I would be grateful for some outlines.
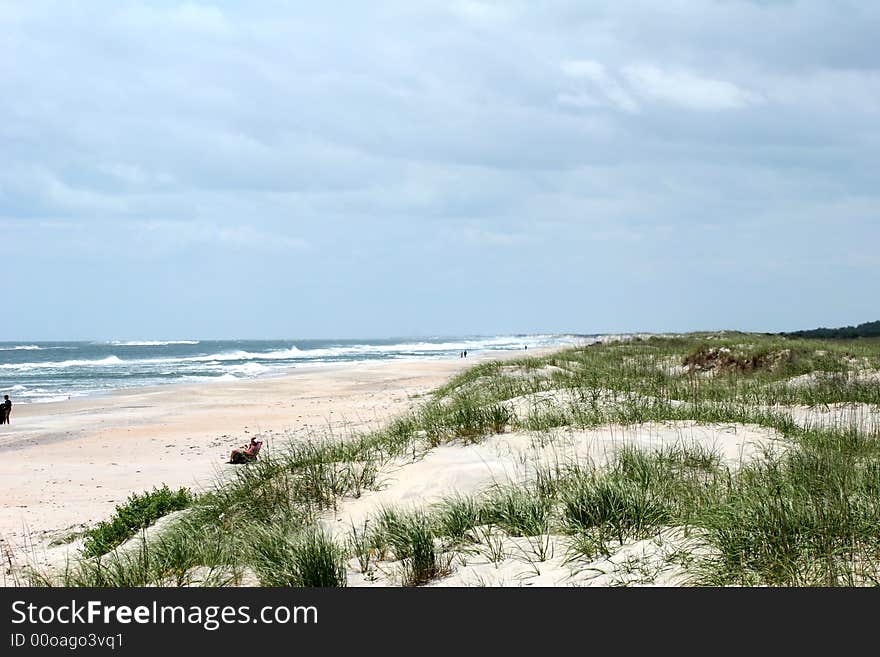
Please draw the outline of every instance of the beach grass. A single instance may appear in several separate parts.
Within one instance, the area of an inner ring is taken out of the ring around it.
[[[379,516],[373,536],[374,546],[381,552],[385,552],[390,548],[394,560],[399,561],[401,567],[399,572],[400,582],[405,586],[417,586],[425,584],[445,572],[446,566],[435,545],[434,523],[428,514],[419,512],[403,512],[392,509],[383,509]]]
[[[318,528],[308,528],[293,534],[280,524],[259,527],[249,535],[248,550],[251,555],[251,563],[262,585],[278,587],[335,587],[344,586],[346,582],[346,551]]]

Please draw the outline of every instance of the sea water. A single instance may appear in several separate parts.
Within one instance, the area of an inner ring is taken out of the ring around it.
[[[586,343],[596,336],[554,335],[511,335],[507,336],[476,337],[397,338],[361,340],[125,340],[82,342],[0,342],[0,394],[9,394],[15,403],[56,401],[105,393],[118,389],[172,383],[246,379],[285,374],[298,367],[354,361],[424,360],[458,357],[464,349],[471,355],[520,350],[557,346]]]

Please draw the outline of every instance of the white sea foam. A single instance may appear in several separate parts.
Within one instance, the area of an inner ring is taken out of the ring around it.
[[[89,395],[91,391],[81,390],[72,390],[67,393],[62,393],[42,390],[38,390],[30,394],[26,393],[19,396],[22,401],[29,403],[45,403],[67,401],[68,399],[85,397]]]
[[[312,349],[300,349],[293,347],[289,349],[262,353],[240,352],[221,354],[211,357],[217,360],[251,359],[272,360],[283,360],[389,354],[389,356],[400,354],[438,354],[448,352],[490,350],[503,350],[518,349],[527,344],[533,347],[568,344],[574,344],[578,341],[571,336],[538,335],[529,337],[515,336],[507,336],[488,338],[460,339],[454,342],[406,342],[382,345],[370,344],[358,344]],[[201,359],[210,357],[197,357]]]
[[[288,349],[265,352],[258,352],[236,351],[203,356],[187,357],[179,359],[185,362],[202,362],[217,361],[222,362],[242,360],[289,360],[301,357],[305,354],[294,346]]]
[[[228,366],[226,368],[226,373],[233,374],[239,374],[250,377],[257,376],[264,374],[274,369],[257,363],[246,363],[244,364]]]
[[[29,350],[27,351],[36,350],[41,350],[44,348],[37,345],[16,345],[18,346],[6,347],[0,347],[0,351],[6,351]]]
[[[574,343],[574,339],[549,335],[547,336],[530,336],[526,337],[510,336],[491,338],[476,338],[472,340],[460,340],[453,342],[416,342],[381,345],[362,344],[304,350],[302,356],[310,358],[323,358],[381,354],[385,353],[394,354],[423,355],[447,352],[518,349],[527,344],[536,347],[559,344]]]
[[[224,362],[254,360],[290,360],[302,357],[309,352],[302,352],[294,346],[288,349],[257,353],[238,350],[239,351],[225,352],[205,355],[171,358],[141,359],[129,362],[141,364],[148,364],[193,363],[203,363],[209,365],[218,365]]]
[[[528,342],[533,346],[541,346],[547,344],[561,344],[565,342],[556,336],[531,336],[527,342],[522,338],[508,338],[475,339],[471,341],[449,342],[440,343],[424,342],[401,343],[386,345],[359,344],[315,349],[300,349],[294,346],[286,349],[263,352],[235,351],[195,356],[187,356],[175,358],[142,359],[130,362],[142,364],[203,363],[211,365],[232,361],[267,360],[295,360],[367,356],[387,354],[391,357],[397,357],[402,353],[408,355],[428,355],[467,350],[476,351],[483,349],[494,350],[505,350],[520,347]]]
[[[113,354],[105,358],[96,360],[72,360],[62,361],[40,362],[22,363],[0,364],[0,369],[4,369],[20,371],[27,371],[35,369],[57,369],[73,367],[96,367],[112,365],[121,365],[126,363]]]
[[[179,345],[195,345],[201,342],[197,340],[174,340],[168,341],[146,340],[144,341],[112,341],[107,343],[116,346],[156,346]]]

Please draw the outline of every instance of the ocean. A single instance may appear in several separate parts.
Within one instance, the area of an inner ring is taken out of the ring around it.
[[[49,402],[103,394],[120,389],[164,384],[246,379],[285,374],[298,367],[355,361],[423,360],[457,357],[463,349],[474,355],[506,351],[586,343],[594,336],[556,335],[513,335],[486,337],[451,337],[363,340],[156,340],[89,342],[0,342],[0,395],[8,394],[15,403]]]

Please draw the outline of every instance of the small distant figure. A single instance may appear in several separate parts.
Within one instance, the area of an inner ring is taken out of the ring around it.
[[[239,448],[232,450],[228,463],[231,464],[241,464],[255,461],[262,445],[263,441],[259,440],[256,436],[252,437],[249,445],[244,445]]]
[[[0,405],[0,424],[11,424],[10,419],[12,407],[13,406],[8,394],[4,396],[4,401],[2,405]]]
[[[463,353],[464,358],[467,358],[467,353],[468,353],[466,349]]]
[[[528,349],[528,345],[524,345],[524,350],[527,350]]]

